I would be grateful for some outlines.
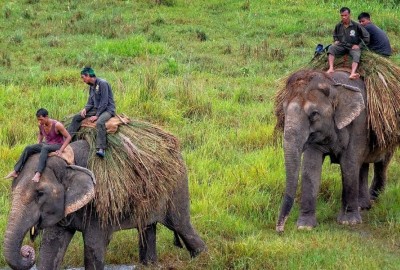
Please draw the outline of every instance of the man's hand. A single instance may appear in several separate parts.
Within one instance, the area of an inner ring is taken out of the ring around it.
[[[340,43],[340,41],[334,41],[334,45],[339,45]]]
[[[97,120],[99,118],[96,116],[92,116],[88,119],[92,122],[93,122]]]
[[[83,117],[81,118],[85,118],[86,114],[86,109],[84,108],[85,109],[81,110],[80,115]]]
[[[360,46],[355,44],[355,45],[352,46],[352,50],[360,49]]]
[[[62,152],[61,150],[56,150],[55,152],[57,156],[61,156]]]

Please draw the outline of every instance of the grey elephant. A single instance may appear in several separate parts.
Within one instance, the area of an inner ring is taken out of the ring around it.
[[[277,232],[284,232],[284,226],[294,202],[300,171],[302,176],[300,215],[297,221],[297,228],[302,229],[311,229],[317,225],[316,214],[316,203],[320,185],[323,160],[326,156],[330,157],[332,163],[340,164],[343,185],[342,194],[342,207],[337,219],[340,224],[355,224],[363,222],[359,210],[371,207],[370,199],[375,199],[383,189],[386,181],[386,170],[393,154],[393,147],[384,148],[373,143],[373,134],[369,129],[366,108],[366,92],[364,83],[362,79],[348,80],[349,74],[343,71],[337,71],[330,76],[321,71],[309,70],[301,70],[291,75],[288,79],[286,85],[287,94],[283,101],[284,121],[284,139],[283,143],[286,175],[286,188],[276,227]],[[369,191],[368,189],[368,168],[370,163],[374,163],[374,178]]]
[[[85,269],[103,269],[106,249],[114,231],[124,229],[134,228],[138,226],[132,218],[121,216],[118,225],[101,226],[93,204],[94,190],[94,178],[91,172],[85,168],[88,160],[89,144],[83,140],[72,142],[71,146],[75,153],[75,162],[77,166],[68,166],[64,160],[58,157],[50,157],[39,183],[31,181],[37,162],[37,156],[31,157],[13,183],[12,207],[10,212],[4,242],[4,256],[11,268],[21,270],[31,268],[35,261],[33,248],[21,248],[23,239],[32,227],[43,232],[38,265],[38,269],[48,270],[60,269],[63,258],[69,243],[76,231],[82,232],[84,244],[84,259]],[[206,249],[206,245],[193,228],[190,221],[189,204],[188,179],[185,171],[180,177],[176,188],[168,201],[161,202],[162,208],[159,212],[150,213],[142,229],[142,237],[139,237],[139,257],[141,262],[145,264],[156,260],[156,222],[163,224],[175,233],[175,244],[180,245],[179,237],[183,242],[193,258]]]

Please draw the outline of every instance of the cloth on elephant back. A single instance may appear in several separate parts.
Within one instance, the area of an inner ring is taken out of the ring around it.
[[[97,181],[96,185],[95,206],[102,225],[111,223],[117,225],[121,216],[126,216],[136,220],[141,231],[143,221],[148,218],[148,214],[154,212],[161,207],[160,202],[167,200],[176,186],[177,180],[187,172],[180,153],[180,147],[177,138],[155,125],[137,120],[131,120],[129,124],[120,126],[116,133],[107,135],[107,155],[102,159],[95,155],[96,129],[82,126],[77,138],[88,141],[90,148],[88,167],[94,174]]]
[[[118,128],[118,126],[127,124],[131,122],[131,120],[126,116],[122,114],[123,115],[117,115],[113,117],[110,118],[106,123],[106,129],[107,133],[113,133],[117,132]],[[92,122],[88,119],[90,118],[86,118],[82,121],[81,126],[81,127],[85,127],[96,128],[96,121]]]
[[[69,145],[68,145],[61,154],[60,158],[64,159],[67,163],[67,164],[72,165],[74,164],[74,153],[72,147]],[[57,156],[58,155],[54,152],[52,152],[48,154],[49,157],[53,156]]]
[[[361,59],[358,70],[365,84],[367,93],[367,107],[368,123],[371,134],[372,144],[384,147],[388,147],[399,143],[400,137],[400,67],[395,64],[389,59],[369,51],[364,50],[361,55]],[[283,102],[290,93],[290,89],[286,89],[283,85],[275,96],[275,113],[277,120],[275,131],[283,130],[284,121]],[[328,59],[327,54],[323,54],[316,57],[303,68],[326,71],[328,68]],[[351,61],[351,57],[337,57],[335,60],[335,69],[348,68]],[[289,75],[282,79],[281,83],[286,82]]]

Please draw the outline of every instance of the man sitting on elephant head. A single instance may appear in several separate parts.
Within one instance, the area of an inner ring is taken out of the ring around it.
[[[356,72],[360,59],[361,53],[361,49],[362,45],[368,45],[370,38],[370,36],[367,30],[357,22],[351,20],[350,13],[351,13],[350,9],[346,7],[342,7],[340,10],[341,22],[336,25],[333,36],[334,40],[334,44],[331,45],[328,50],[328,58],[329,68],[327,71],[328,75],[334,72],[334,64],[335,56],[343,55],[347,53],[351,56],[353,61],[351,68],[351,73],[349,77],[351,79],[356,79],[360,76]]]
[[[71,136],[70,135],[65,128],[63,124],[59,122],[48,117],[48,112],[45,108],[41,108],[36,112],[36,116],[39,123],[38,144],[28,145],[24,150],[18,161],[15,166],[13,171],[4,178],[16,178],[30,156],[36,153],[40,153],[39,161],[36,172],[32,180],[35,182],[39,182],[41,175],[45,168],[47,160],[48,154],[51,152],[55,152],[59,157],[71,140]],[[43,143],[43,139],[45,139],[45,143]]]

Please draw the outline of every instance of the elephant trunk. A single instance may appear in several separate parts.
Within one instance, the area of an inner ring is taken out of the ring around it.
[[[22,207],[21,203],[14,204],[17,200],[13,200],[13,205],[10,215],[6,230],[3,251],[4,249],[4,255],[7,262],[12,269],[16,269],[20,270],[29,269],[35,264],[35,253],[33,248],[29,246],[22,246],[23,240],[26,234],[29,230],[34,224],[32,220],[32,216],[26,211],[21,211]]]
[[[284,231],[285,224],[293,205],[298,183],[302,152],[309,135],[309,127],[307,121],[301,121],[302,114],[296,111],[296,117],[292,118],[288,116],[285,120],[284,141],[284,152],[286,175],[286,186],[284,198],[281,207],[280,212],[276,226],[276,231],[280,233]],[[292,122],[291,119],[295,119]]]

